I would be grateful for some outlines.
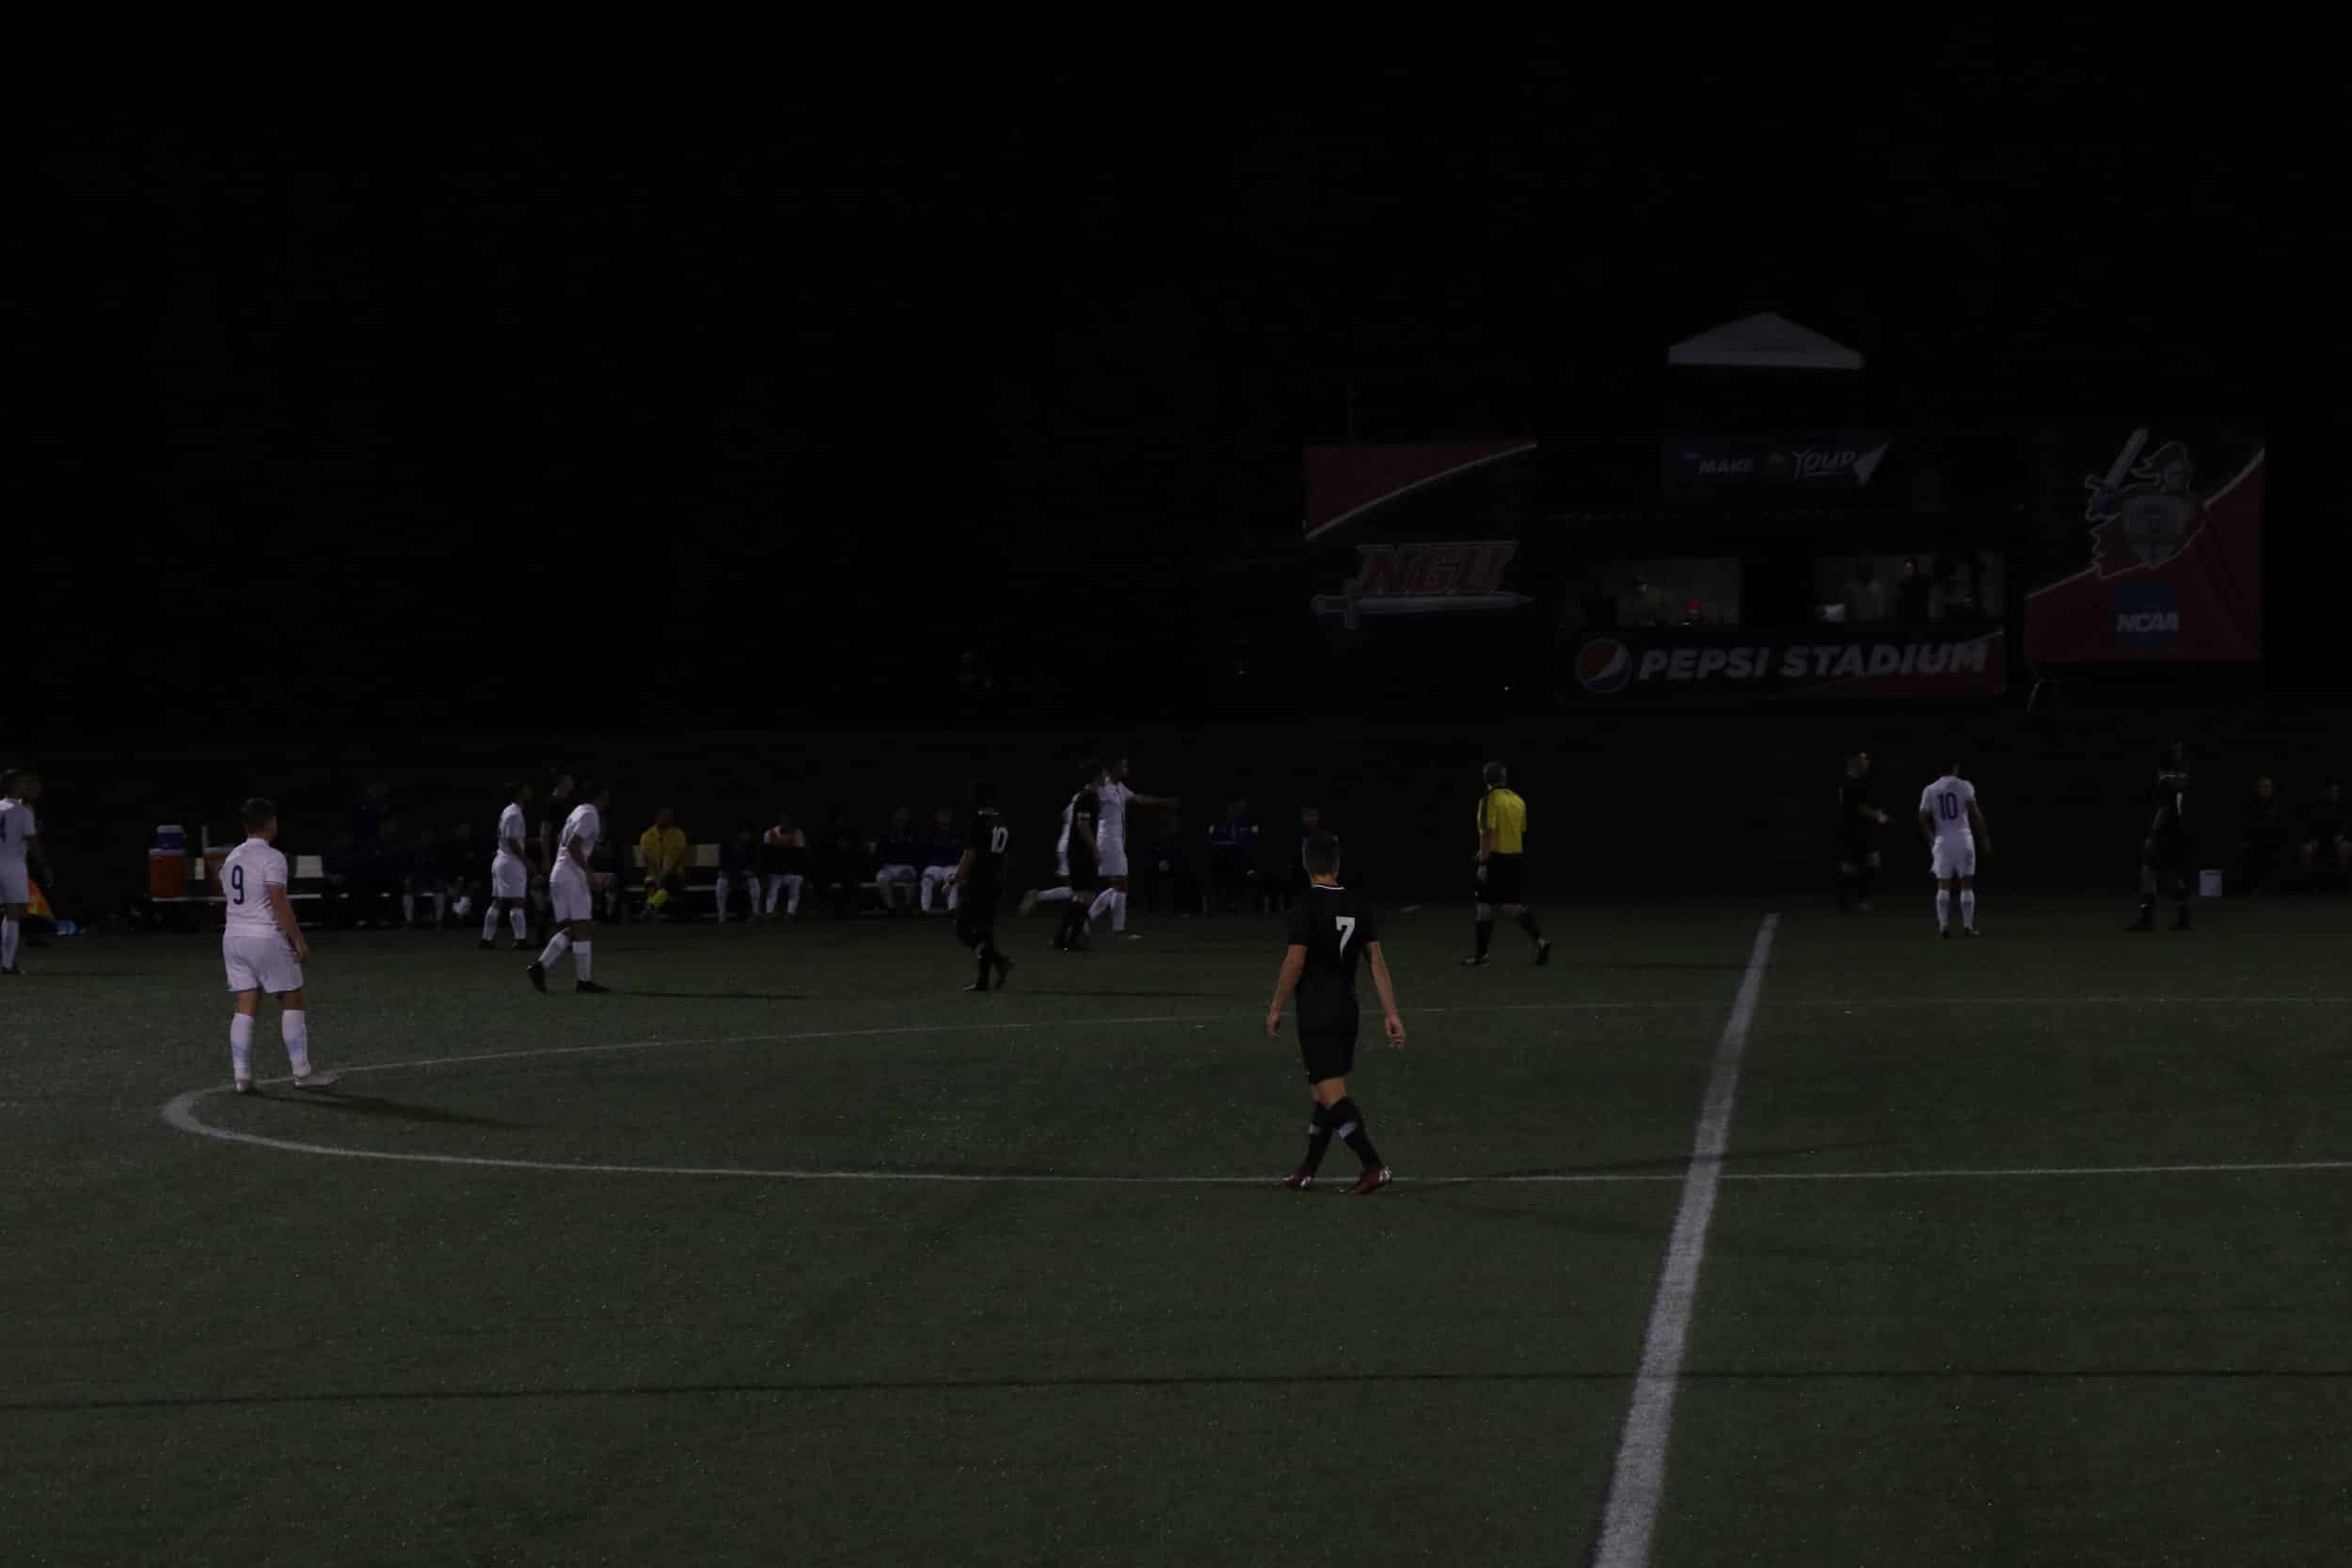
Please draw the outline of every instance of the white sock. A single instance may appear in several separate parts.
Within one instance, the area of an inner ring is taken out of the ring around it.
[[[731,890],[731,879],[723,872],[716,879],[715,888],[718,922],[723,924],[726,920],[729,896]]]
[[[308,1048],[307,1015],[303,1009],[286,1009],[281,1015],[281,1032],[294,1073],[298,1077],[309,1076],[312,1070]]]
[[[482,940],[486,942],[495,940],[498,922],[498,909],[494,902],[485,912],[485,917],[482,932]]]
[[[592,942],[583,940],[574,943],[571,948],[577,981],[586,981],[592,979]]]
[[[1128,895],[1125,892],[1115,891],[1113,895],[1112,907],[1112,929],[1116,934],[1125,931]]]
[[[414,925],[416,898],[413,893],[405,893],[402,895],[403,924]]]
[[[524,909],[518,904],[509,908],[509,922],[516,942],[520,942],[527,940],[527,918]]]
[[[1113,904],[1115,897],[1113,891],[1106,888],[1097,895],[1088,911],[1088,919],[1090,921],[1104,914]]]
[[[233,1078],[241,1083],[251,1079],[251,1047],[254,1021],[251,1016],[240,1013],[232,1017],[230,1034]]]
[[[1067,886],[1058,886],[1039,891],[1036,895],[1037,902],[1045,902],[1067,901],[1073,897],[1073,890]]]
[[[454,901],[452,908],[456,918],[461,922],[469,917],[471,903],[470,896],[461,894]]]
[[[559,930],[552,936],[537,961],[543,970],[555,964],[572,945],[572,940],[566,931]]]
[[[1960,895],[1963,927],[1966,928],[1973,928],[1976,905],[1976,895],[1973,890],[1963,890]]]
[[[787,914],[796,913],[803,894],[805,879],[798,875],[786,875],[785,883],[787,895]]]
[[[12,916],[0,916],[0,968],[13,967],[15,961],[21,935],[20,923]]]
[[[783,878],[776,874],[769,874],[765,879],[765,896],[760,911],[771,915],[775,912],[782,890]]]
[[[918,900],[918,908],[921,912],[930,912],[932,909],[936,881],[933,878],[926,877],[920,881]]]
[[[1949,914],[1950,894],[1947,890],[1938,889],[1934,900],[1938,931],[1949,930]]]

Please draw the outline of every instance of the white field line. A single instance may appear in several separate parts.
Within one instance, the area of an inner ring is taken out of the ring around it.
[[[1601,1538],[1594,1560],[1598,1568],[1645,1568],[1663,1492],[1673,1409],[1735,1102],[1740,1070],[1779,917],[1768,913],[1763,918],[1712,1065],[1673,1229],[1645,1336],[1643,1353],[1605,1504]]]

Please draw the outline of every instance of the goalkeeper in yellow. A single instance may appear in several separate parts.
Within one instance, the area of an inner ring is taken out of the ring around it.
[[[1464,967],[1482,967],[1490,963],[1489,950],[1497,908],[1514,920],[1534,943],[1536,964],[1548,964],[1551,945],[1524,904],[1523,880],[1524,845],[1527,823],[1527,802],[1508,785],[1505,765],[1490,761],[1484,768],[1485,790],[1477,807],[1478,847],[1476,856],[1475,951],[1461,960]]]

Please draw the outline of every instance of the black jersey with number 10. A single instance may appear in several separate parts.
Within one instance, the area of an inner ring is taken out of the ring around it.
[[[1379,939],[1371,908],[1359,895],[1346,889],[1317,884],[1294,908],[1289,917],[1288,942],[1306,948],[1305,963],[1296,988],[1297,1025],[1305,1031],[1334,1027],[1353,1029],[1357,1017],[1355,979],[1366,945]]]
[[[993,807],[975,811],[968,819],[964,846],[975,856],[962,898],[991,906],[1000,897],[1009,839],[1009,829],[1001,814]]]

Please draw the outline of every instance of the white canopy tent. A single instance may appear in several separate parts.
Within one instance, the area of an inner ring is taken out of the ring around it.
[[[1669,366],[1845,371],[1860,371],[1865,364],[1862,354],[1773,312],[1763,312],[1717,325],[1672,346],[1667,353]]]

